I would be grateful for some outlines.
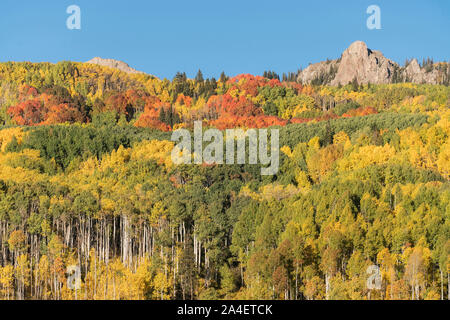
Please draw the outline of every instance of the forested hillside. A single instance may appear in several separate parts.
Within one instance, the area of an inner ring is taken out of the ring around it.
[[[450,292],[450,86],[403,83],[379,85],[351,83],[344,86],[301,85],[293,74],[280,77],[270,70],[262,76],[244,75],[205,79],[200,71],[193,80],[180,72],[171,80],[157,78],[143,73],[129,74],[93,64],[66,62],[56,64],[0,63],[0,299],[449,299]],[[203,128],[278,128],[280,132],[280,169],[275,176],[261,176],[259,165],[174,165],[171,160],[171,131],[178,128],[191,129],[195,120],[203,120]],[[366,285],[368,265],[379,265],[382,276],[381,290],[369,290]],[[81,288],[72,291],[67,285],[67,266],[81,266]]]

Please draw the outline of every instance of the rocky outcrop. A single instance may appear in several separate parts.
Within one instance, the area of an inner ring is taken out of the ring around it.
[[[402,67],[385,57],[381,52],[369,49],[365,43],[361,41],[357,41],[351,44],[349,48],[345,50],[339,59],[313,64],[304,69],[298,76],[298,81],[305,84],[326,84],[334,86],[347,84],[355,79],[360,84],[368,84],[366,83],[378,84],[398,82],[406,81],[416,83],[428,83],[433,84],[442,83],[446,76],[443,74],[441,64],[435,64],[422,68],[415,59],[405,67]]]
[[[413,59],[407,66],[404,71],[404,75],[407,80],[414,83],[422,83],[437,84],[439,81],[440,74],[439,70],[434,68],[426,70],[426,68],[421,68],[417,60]]]
[[[339,62],[336,60],[332,60],[330,61],[326,61],[313,64],[310,65],[299,74],[297,80],[302,83],[313,83],[316,81],[323,82],[327,83],[333,79],[334,79],[336,72],[339,66]],[[329,79],[327,82],[325,78]]]
[[[132,74],[137,73],[143,73],[132,68],[127,64],[124,62],[112,59],[104,59],[97,57],[94,58],[86,62],[87,63],[94,64],[111,68],[114,68],[124,72]]]
[[[369,82],[378,84],[391,82],[391,78],[394,72],[395,64],[391,61],[383,56],[382,52],[369,50],[363,41],[356,41],[343,53],[339,67],[335,78],[331,81],[331,85],[346,84],[355,79],[360,83],[365,84]]]

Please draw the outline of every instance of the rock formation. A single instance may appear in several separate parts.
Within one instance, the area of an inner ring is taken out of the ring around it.
[[[366,83],[379,84],[408,81],[415,83],[427,83],[434,84],[443,83],[448,77],[450,69],[447,63],[432,64],[426,67],[421,67],[415,58],[407,66],[403,67],[385,57],[381,52],[369,49],[365,43],[361,41],[356,41],[349,46],[343,53],[339,59],[311,64],[298,75],[298,81],[305,84],[327,84],[335,86],[340,84],[344,85],[356,79],[359,84],[368,84]]]
[[[132,68],[127,64],[124,62],[112,59],[104,59],[97,57],[96,57],[92,59],[86,62],[86,63],[95,64],[106,67],[113,68],[120,70],[127,73],[143,73]]]

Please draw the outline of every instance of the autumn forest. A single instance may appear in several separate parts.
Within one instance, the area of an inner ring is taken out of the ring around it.
[[[416,84],[400,81],[388,84],[352,83],[336,86],[323,85],[324,75],[307,85],[297,82],[297,72],[281,75],[269,70],[260,76],[245,74],[230,77],[223,72],[217,79],[204,77],[200,70],[193,80],[180,71],[170,81],[142,73],[128,73],[99,65],[66,61],[57,63],[0,62],[0,300],[58,299],[153,299],[260,299],[315,300],[324,299],[437,300],[450,298],[450,90],[449,84]],[[203,128],[278,128],[280,143],[280,168],[275,176],[261,176],[259,165],[175,165],[171,159],[173,130],[181,128],[192,130],[194,121],[203,121]],[[367,286],[367,268],[372,265],[379,266],[382,287],[374,289]],[[79,265],[81,281],[76,289],[68,287],[68,269]]]

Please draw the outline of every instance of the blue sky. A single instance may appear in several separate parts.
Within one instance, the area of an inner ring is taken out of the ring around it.
[[[406,58],[432,57],[437,61],[450,60],[450,0],[346,0],[340,1],[304,0],[181,0],[130,0],[126,1],[104,0],[27,0],[2,0],[0,6],[0,61],[58,62],[62,60],[85,61],[97,56],[122,60],[139,70],[161,77],[172,78],[177,71],[184,71],[192,78],[200,68],[207,77],[218,77],[223,69],[229,76],[244,73],[261,74],[265,70],[274,70],[279,73],[292,71],[327,58],[336,58],[355,40],[365,41],[370,48],[381,51],[389,58],[402,64]],[[381,30],[368,30],[366,26],[366,8],[374,3],[381,8]],[[81,8],[81,30],[70,30],[66,28],[67,13],[66,8],[73,3]]]

